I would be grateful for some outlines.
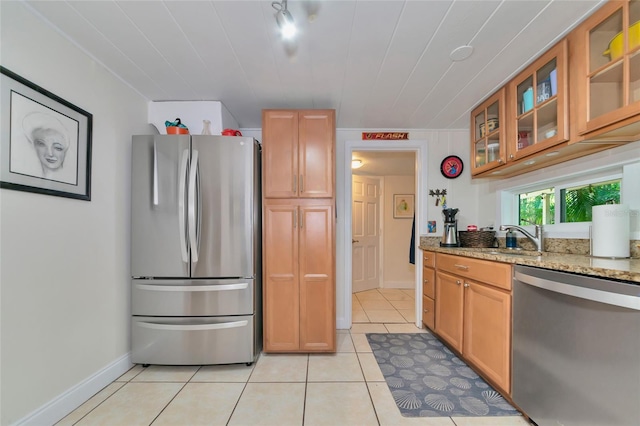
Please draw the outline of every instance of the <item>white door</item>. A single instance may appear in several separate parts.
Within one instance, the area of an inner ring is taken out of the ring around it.
[[[380,284],[379,264],[380,254],[380,240],[379,236],[380,228],[379,210],[380,198],[380,180],[375,178],[353,175],[352,186],[352,292],[358,292],[378,288]]]

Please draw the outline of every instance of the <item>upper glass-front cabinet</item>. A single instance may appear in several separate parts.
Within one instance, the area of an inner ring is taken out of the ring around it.
[[[606,4],[586,21],[576,29],[576,45],[586,55],[578,70],[579,74],[578,91],[580,98],[578,105],[579,133],[584,134],[640,114],[640,0],[613,1]]]
[[[563,40],[547,52],[523,71],[520,75],[510,82],[507,96],[508,114],[509,119],[507,148],[510,161],[516,160],[562,142],[568,140],[567,66],[567,40]]]
[[[475,175],[497,167],[505,163],[506,158],[505,139],[505,121],[504,108],[506,95],[505,88],[502,88],[479,106],[471,113],[471,151],[472,155],[471,162],[471,174]]]

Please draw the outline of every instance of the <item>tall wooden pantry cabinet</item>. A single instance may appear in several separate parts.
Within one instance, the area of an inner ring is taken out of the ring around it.
[[[262,110],[263,150],[263,256],[264,352],[336,352],[335,267],[335,110]]]

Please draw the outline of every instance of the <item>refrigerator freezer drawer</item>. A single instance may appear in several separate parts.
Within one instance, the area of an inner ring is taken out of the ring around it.
[[[132,280],[132,315],[161,316],[207,316],[230,315],[252,315],[254,311],[254,280],[234,279],[227,280],[204,280],[200,281],[186,280]]]
[[[227,364],[236,363],[250,363],[254,362],[258,352],[254,339],[255,316],[166,318],[152,317],[134,317],[132,319],[132,362],[138,364],[183,365]]]

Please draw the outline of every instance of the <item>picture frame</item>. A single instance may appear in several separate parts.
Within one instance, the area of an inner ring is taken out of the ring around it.
[[[394,208],[393,217],[400,219],[413,219],[415,207],[414,202],[414,194],[394,194],[393,196]]]
[[[91,191],[92,114],[20,76],[4,67],[0,66],[0,145],[0,187],[8,189],[90,201]]]

